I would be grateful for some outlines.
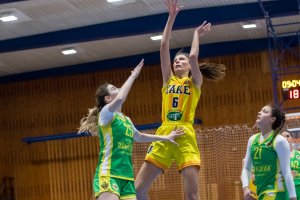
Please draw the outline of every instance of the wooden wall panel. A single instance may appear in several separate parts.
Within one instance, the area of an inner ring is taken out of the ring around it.
[[[27,137],[76,132],[79,125],[80,120],[94,104],[94,94],[99,84],[107,81],[119,87],[126,79],[133,68],[103,71],[77,75],[56,77],[4,84],[0,84],[0,151],[0,178],[7,176],[15,176],[16,193],[17,199],[28,200],[43,199],[48,200],[75,199],[90,199],[92,194],[92,179],[98,157],[98,139],[90,137],[84,137],[75,139],[43,142],[29,145],[21,142],[22,138]],[[204,80],[202,93],[195,117],[203,120],[202,128],[233,124],[254,123],[257,113],[263,105],[273,100],[272,93],[271,75],[268,63],[268,52],[253,53],[202,59],[207,62],[224,63],[228,68],[226,76],[223,80],[216,82]],[[157,64],[156,66],[145,66],[140,76],[136,81],[122,111],[129,116],[136,125],[161,122],[161,95],[162,79],[160,68]],[[233,159],[226,173],[219,168],[219,157],[227,157],[216,150],[219,139],[215,132],[211,132],[212,136],[208,135],[200,140],[210,139],[210,145],[201,143],[203,165],[200,177],[202,185],[201,192],[205,199],[215,199],[223,195],[209,192],[226,185],[224,181],[217,177],[209,178],[212,174],[217,174],[221,177],[227,174],[234,177],[239,177],[241,153]],[[183,198],[182,185],[180,179],[173,180],[176,173],[176,169],[171,169],[169,175],[162,176],[153,188],[157,190],[166,183],[172,183],[172,187],[180,188],[176,192],[177,197]],[[142,163],[148,144],[139,145],[134,161],[136,173]],[[229,195],[233,195],[234,189],[230,189],[238,186],[237,180],[229,179],[228,186]],[[299,60],[289,55],[284,62],[288,65],[300,65]],[[300,106],[300,101],[292,101],[284,103],[285,106]],[[161,191],[168,197],[175,192],[162,187]],[[223,149],[226,154],[231,154],[233,150],[227,151],[228,146]],[[246,148],[244,143],[239,143],[238,149]],[[298,74],[283,78],[299,78]],[[152,189],[150,195],[158,195]]]
[[[218,124],[222,124],[242,123],[251,121],[251,116],[248,114],[256,114],[256,112],[262,103],[271,102],[272,100],[271,81],[270,72],[264,73],[261,67],[262,61],[260,52],[255,54],[252,54],[253,58],[251,56],[243,55],[234,56],[232,57],[223,59],[219,58],[212,62],[218,62],[226,64],[228,69],[225,79],[218,82],[204,82],[203,87],[203,96],[198,107],[199,114],[203,119],[203,125],[208,126],[213,126]]]

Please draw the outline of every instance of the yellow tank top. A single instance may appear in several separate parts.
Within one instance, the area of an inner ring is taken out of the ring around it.
[[[201,94],[201,90],[196,87],[192,81],[192,79],[188,77],[181,78],[181,79],[175,76],[171,76],[167,83],[163,86],[162,91],[162,122],[187,122],[194,123],[195,111]]]

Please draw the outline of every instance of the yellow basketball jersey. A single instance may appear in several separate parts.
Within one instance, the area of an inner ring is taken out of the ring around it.
[[[197,106],[198,102],[200,98],[201,92],[193,83],[191,78],[187,77],[181,78],[181,79],[175,76],[171,76],[168,82],[163,86],[162,91],[162,122],[189,122],[194,123],[195,110]]]

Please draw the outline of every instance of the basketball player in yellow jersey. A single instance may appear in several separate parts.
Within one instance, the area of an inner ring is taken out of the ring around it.
[[[185,136],[176,139],[179,146],[164,144],[160,142],[155,142],[150,145],[144,162],[137,176],[135,184],[137,193],[137,200],[143,200],[147,199],[147,194],[150,187],[153,182],[162,172],[170,167],[174,160],[178,169],[183,177],[185,193],[188,200],[199,200],[199,194],[198,173],[200,166],[200,154],[197,145],[196,135],[193,126],[196,106],[200,98],[202,81],[202,75],[206,78],[216,80],[224,77],[225,66],[214,64],[200,64],[200,69],[198,64],[199,46],[199,38],[210,31],[211,24],[205,22],[195,29],[190,54],[179,51],[175,56],[173,63],[173,72],[171,68],[171,62],[169,48],[169,41],[173,25],[180,8],[177,4],[177,0],[167,0],[166,3],[169,13],[169,17],[163,33],[160,50],[161,68],[163,77],[162,98],[162,126],[157,130],[156,135],[165,135],[175,128],[175,126],[184,128]]]

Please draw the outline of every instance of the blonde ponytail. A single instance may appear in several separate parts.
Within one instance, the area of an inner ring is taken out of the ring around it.
[[[88,133],[92,135],[93,136],[98,136],[98,117],[99,111],[98,107],[95,107],[90,109],[89,108],[87,116],[81,119],[78,134],[84,133]]]
[[[88,110],[88,112],[87,116],[81,119],[78,134],[85,133],[91,134],[93,136],[98,136],[98,120],[99,114],[101,110],[106,104],[105,100],[105,96],[109,95],[107,87],[108,87],[109,83],[108,84],[107,82],[101,85],[100,85],[95,94],[96,98],[96,105],[95,107]]]

